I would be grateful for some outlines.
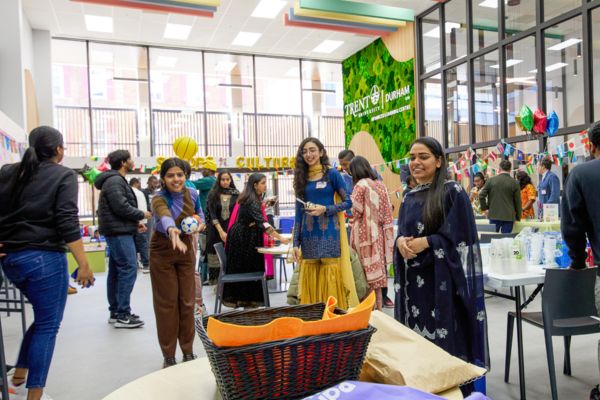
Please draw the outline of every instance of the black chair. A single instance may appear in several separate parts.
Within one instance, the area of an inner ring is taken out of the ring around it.
[[[492,238],[493,239],[512,238],[516,237],[516,234],[510,233],[507,234],[503,233],[487,232],[483,232],[485,233],[480,233],[480,243],[491,243]]]
[[[214,246],[220,265],[220,270],[217,287],[214,311],[215,314],[221,312],[222,304],[222,298],[224,285],[227,283],[246,282],[261,281],[265,306],[270,308],[270,304],[266,277],[264,272],[254,272],[231,274],[225,274],[227,259],[223,243],[216,243]]]
[[[571,336],[596,333],[600,332],[600,322],[592,317],[598,315],[595,303],[595,295],[594,290],[596,278],[596,268],[589,268],[584,270],[560,269],[547,269],[545,277],[542,295],[542,312],[532,312],[522,313],[522,320],[540,328],[544,329],[544,333],[551,388],[552,400],[558,400],[557,393],[552,336],[564,336],[565,351],[563,373],[571,376],[570,349]],[[509,311],[507,321],[507,335],[505,369],[505,382],[508,382],[510,367],[510,361],[515,313]]]

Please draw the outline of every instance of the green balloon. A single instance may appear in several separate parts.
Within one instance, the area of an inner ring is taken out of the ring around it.
[[[83,172],[82,174],[85,179],[91,184],[95,184],[94,183],[96,179],[102,172],[100,171],[95,167],[94,167]]]
[[[533,113],[530,108],[526,105],[523,105],[521,109],[519,114],[521,119],[521,123],[525,129],[528,132],[532,130],[534,124]]]

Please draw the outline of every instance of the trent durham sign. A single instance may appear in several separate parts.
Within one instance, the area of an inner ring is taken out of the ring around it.
[[[345,116],[351,115],[358,118],[371,115],[371,121],[373,121],[388,117],[397,113],[408,110],[411,106],[410,101],[411,99],[410,84],[390,92],[386,92],[380,89],[377,85],[373,85],[371,89],[370,94],[345,105]],[[398,108],[386,111],[386,104],[397,100],[402,101],[402,106]]]

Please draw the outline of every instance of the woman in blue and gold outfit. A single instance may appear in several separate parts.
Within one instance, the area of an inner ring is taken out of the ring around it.
[[[293,236],[294,244],[294,258],[300,265],[299,294],[301,304],[325,302],[329,296],[334,296],[338,301],[338,307],[345,309],[355,306],[358,302],[350,261],[348,242],[343,212],[350,209],[352,204],[350,198],[346,193],[346,185],[340,173],[335,169],[330,167],[329,160],[324,146],[318,139],[310,137],[302,141],[298,149],[294,174],[294,188],[296,196],[296,210]]]

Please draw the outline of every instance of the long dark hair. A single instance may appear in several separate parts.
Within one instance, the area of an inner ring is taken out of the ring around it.
[[[262,179],[266,179],[265,175],[261,173],[254,173],[250,175],[250,176],[247,182],[243,191],[239,196],[237,201],[239,205],[244,204],[251,202],[255,202],[260,203],[261,201],[256,192],[254,188],[255,184],[259,183]]]
[[[314,143],[323,154],[320,158],[320,162],[324,169],[324,173],[325,173],[326,168],[330,166],[329,158],[323,144],[319,139],[312,137],[308,137],[301,142],[297,151],[294,175],[293,187],[297,198],[304,199],[304,191],[308,181],[308,166],[303,158],[303,149],[306,144],[310,142]]]
[[[517,174],[517,179],[519,182],[521,190],[522,189],[526,187],[527,185],[532,183],[530,176],[524,171],[519,171]]]
[[[447,171],[447,163],[445,153],[441,145],[436,139],[429,137],[423,137],[415,140],[411,145],[411,149],[416,144],[421,144],[427,147],[431,152],[435,158],[440,160],[440,166],[436,171],[433,179],[430,185],[429,191],[426,197],[423,213],[423,220],[425,227],[425,234],[428,235],[436,232],[441,226],[445,215],[444,202],[445,186]]]
[[[355,156],[350,163],[349,170],[353,180],[354,185],[355,184],[362,179],[369,178],[373,180],[377,180],[377,177],[370,164],[367,159],[361,156]]]
[[[234,191],[232,194],[236,194],[237,190],[232,176],[229,171],[222,171],[217,174],[217,179],[215,183],[208,194],[207,201],[211,203],[218,200],[219,196],[227,191],[226,189],[221,187],[220,182],[222,176],[227,175],[230,177],[229,189]]]
[[[64,145],[62,134],[54,128],[47,126],[41,126],[32,130],[29,135],[29,147],[25,152],[16,172],[11,178],[10,188],[13,194],[12,199],[13,205],[18,202],[25,186],[31,181],[39,169],[41,163],[48,160],[57,155],[57,148]]]

